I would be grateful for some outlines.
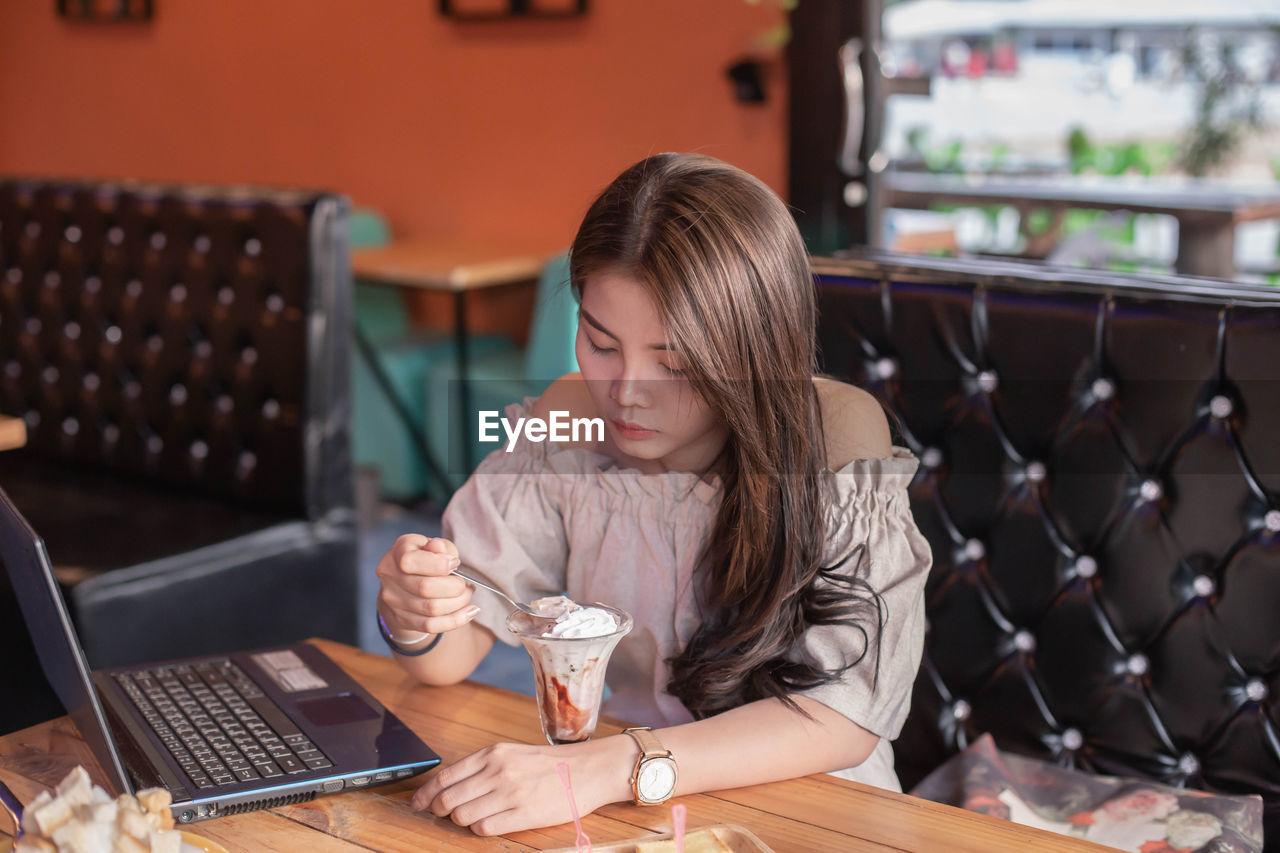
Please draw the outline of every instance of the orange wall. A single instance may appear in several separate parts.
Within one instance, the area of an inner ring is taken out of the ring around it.
[[[766,106],[735,102],[723,70],[783,19],[776,0],[594,0],[585,19],[461,23],[440,17],[436,0],[156,0],[156,18],[148,24],[83,24],[57,19],[53,0],[0,1],[0,172],[325,186],[386,212],[399,236],[518,237],[566,245],[593,194],[627,164],[651,152],[695,149],[736,163],[784,193],[786,177],[786,103],[781,59],[773,52]]]

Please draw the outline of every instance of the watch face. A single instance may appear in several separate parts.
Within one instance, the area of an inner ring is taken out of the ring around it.
[[[637,781],[637,787],[641,798],[650,801],[662,801],[669,797],[673,792],[676,782],[676,771],[674,762],[667,758],[656,758],[645,762],[641,768]]]

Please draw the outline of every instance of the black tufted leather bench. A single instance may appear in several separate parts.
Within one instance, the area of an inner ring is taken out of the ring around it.
[[[899,436],[923,461],[911,490],[914,515],[933,548],[935,562],[927,588],[929,632],[910,719],[895,749],[900,777],[907,788],[983,731],[1005,749],[1101,773],[1149,777],[1171,784],[1264,796],[1270,846],[1280,845],[1280,291],[1185,278],[1141,279],[1008,263],[938,260],[869,253],[817,263],[824,369],[872,389],[899,420]]]
[[[0,484],[46,540],[92,665],[104,666],[275,643],[316,635],[354,641],[356,541],[349,448],[348,338],[350,295],[345,199],[319,193],[0,178],[0,412],[26,419],[28,447],[0,454]],[[6,651],[26,642],[6,581],[0,584],[0,629]]]

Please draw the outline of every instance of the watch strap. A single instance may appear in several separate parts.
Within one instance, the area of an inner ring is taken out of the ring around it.
[[[656,757],[668,757],[672,754],[661,743],[650,727],[633,727],[624,730],[624,733],[629,735],[635,740],[641,751],[636,766],[637,770],[641,761],[647,758]]]

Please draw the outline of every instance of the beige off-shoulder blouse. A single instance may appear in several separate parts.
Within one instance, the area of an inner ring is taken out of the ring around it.
[[[633,614],[634,628],[614,651],[606,676],[611,693],[603,712],[638,725],[667,726],[692,721],[690,711],[664,689],[670,676],[667,661],[685,646],[701,622],[692,580],[697,560],[721,500],[718,480],[707,482],[691,471],[648,474],[617,466],[612,458],[592,450],[520,440],[510,454],[499,448],[487,457],[449,503],[443,518],[443,535],[457,544],[463,568],[524,601],[564,592],[575,600],[616,605]],[[854,461],[836,471],[825,471],[833,495],[828,516],[829,553],[840,556],[865,543],[865,560],[850,559],[839,569],[860,572],[884,603],[878,663],[874,648],[836,681],[805,692],[881,738],[868,760],[836,775],[893,790],[900,790],[889,742],[899,734],[909,708],[911,690],[923,649],[925,617],[923,592],[932,552],[912,519],[906,490],[919,463],[908,451],[895,447],[892,457]],[[805,634],[806,651],[823,667],[833,669],[863,655],[864,639],[859,630],[843,626],[816,626]],[[518,644],[504,626],[509,607],[483,592],[472,599],[483,610],[476,620],[506,644]],[[508,420],[530,415],[532,400],[507,407]]]

